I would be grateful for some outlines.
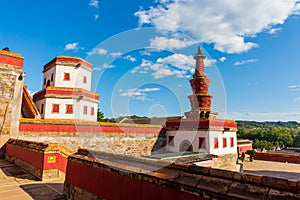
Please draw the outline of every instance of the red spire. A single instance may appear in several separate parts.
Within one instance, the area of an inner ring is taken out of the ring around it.
[[[186,113],[187,118],[188,117],[195,117],[206,118],[210,117],[211,109],[211,101],[212,97],[213,96],[208,93],[210,84],[210,81],[206,76],[204,69],[204,61],[205,57],[199,45],[198,50],[198,51],[194,57],[196,61],[195,73],[194,73],[193,77],[190,81],[191,86],[193,93],[194,94],[190,95],[189,96],[191,107],[191,111]]]
[[[194,57],[194,58],[196,61],[196,65],[195,72],[194,76],[199,76],[201,75],[206,76],[204,69],[204,61],[205,57],[204,54],[203,54],[200,46],[198,46],[198,51]]]

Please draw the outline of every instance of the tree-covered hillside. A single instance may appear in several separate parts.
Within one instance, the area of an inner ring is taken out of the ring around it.
[[[253,140],[253,148],[265,148],[268,150],[272,150],[276,146],[284,147],[293,146],[300,147],[300,123],[294,121],[286,122],[267,122],[245,121],[237,121],[238,127],[237,137],[242,138]]]
[[[295,121],[281,122],[283,121],[273,122],[268,122],[270,121],[265,122],[249,121],[236,121],[238,125],[238,127],[249,128],[263,128],[274,127],[291,128],[295,128],[300,127],[300,123],[299,123]]]

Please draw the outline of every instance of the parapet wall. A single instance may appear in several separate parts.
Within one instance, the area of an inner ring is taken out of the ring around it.
[[[261,160],[275,161],[282,162],[296,163],[300,163],[300,154],[298,153],[287,153],[269,152],[265,153],[261,152],[257,152],[254,157],[254,159]]]
[[[165,130],[160,126],[150,125],[130,124],[102,123],[81,121],[65,120],[53,120],[21,119],[19,131],[19,139],[43,142],[56,142],[65,146],[75,151],[79,148],[85,148],[97,151],[102,151],[119,154],[142,155],[148,155],[154,152],[160,151],[164,151],[164,146],[166,145]]]
[[[229,171],[189,165],[178,164],[170,162],[153,160],[142,158],[138,158],[122,155],[116,155],[105,153],[92,153],[89,155],[73,155],[69,157],[64,190],[64,194],[71,199],[138,199],[203,199],[300,199],[300,182],[295,180],[289,180],[264,176],[245,174]],[[79,176],[76,174],[85,174],[85,176]]]
[[[6,144],[5,155],[5,159],[11,162],[22,168],[36,177],[41,180],[54,179],[64,175],[66,173],[67,161],[68,156],[72,154],[73,152],[66,148],[56,143],[42,143],[29,141],[19,140],[10,139]]]
[[[141,158],[125,155],[119,155],[101,152],[95,152],[81,149],[74,154],[60,145],[16,140],[11,139],[7,144],[6,153],[6,158],[34,175],[44,179],[53,178],[48,175],[56,174],[56,170],[65,172],[64,194],[71,199],[146,199],[212,199],[287,199],[291,200],[300,198],[300,181],[247,174],[192,165],[177,164],[173,162]],[[69,155],[68,159],[65,158]]]

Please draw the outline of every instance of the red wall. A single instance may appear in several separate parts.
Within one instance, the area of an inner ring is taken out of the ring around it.
[[[274,161],[285,162],[296,163],[300,163],[300,155],[283,154],[272,154],[257,152],[254,158],[258,160],[265,160]]]
[[[76,125],[71,124],[71,125],[50,124],[25,124],[25,123],[19,125],[19,131],[38,132],[106,132],[110,133],[114,132],[118,133],[154,133],[159,134],[162,128],[143,127],[144,128],[132,127],[106,126],[98,126],[78,125],[74,124]]]
[[[11,64],[9,65],[17,66],[21,68],[23,67],[23,59],[21,58],[17,58],[6,55],[4,55],[0,54],[0,63]]]
[[[240,156],[242,153],[246,153],[247,150],[252,150],[252,144],[247,145],[249,146],[243,146],[239,147],[239,150],[238,151]]]
[[[86,165],[73,161],[69,160],[67,169],[66,178],[66,182],[86,190],[91,193],[99,197],[106,199],[124,199],[137,200],[144,199],[142,200],[177,199],[190,199],[188,200],[205,199],[198,196],[193,195],[183,192],[144,181],[139,180],[118,174],[117,172],[113,172],[106,170]]]
[[[66,173],[67,165],[68,160],[67,157],[65,157],[61,155],[59,155],[58,160],[58,170],[63,171],[61,172]]]
[[[63,156],[58,153],[47,153],[45,154],[41,152],[34,151],[29,149],[14,145],[8,144],[6,144],[6,154],[15,158],[17,158],[31,165],[36,168],[43,170],[48,170],[57,169],[65,173],[66,173],[67,162],[67,158]],[[56,162],[54,163],[48,163],[48,158],[55,156],[56,158]]]
[[[21,147],[9,144],[6,144],[6,154],[13,157],[17,158],[39,169],[43,169],[44,159],[44,155],[41,153],[34,151]]]

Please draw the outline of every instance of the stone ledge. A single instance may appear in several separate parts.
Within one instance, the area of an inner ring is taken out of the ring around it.
[[[143,158],[137,158],[124,155],[118,155],[100,152],[98,152],[97,157],[88,157],[88,150],[85,150],[84,155],[73,155],[69,157],[69,161],[77,162],[86,165],[99,168],[105,170],[112,171],[123,176],[129,176],[136,179],[167,187],[175,184],[177,189],[181,191],[185,191],[189,193],[196,193],[201,195],[211,193],[207,196],[213,197],[213,194],[218,195],[222,194],[226,196],[230,196],[236,198],[245,198],[252,195],[253,199],[259,197],[268,197],[270,190],[279,191],[282,195],[287,194],[287,196],[296,196],[300,198],[299,189],[300,182],[278,178],[241,173],[223,170],[176,163],[168,161],[159,161]],[[150,165],[153,167],[151,171],[151,167],[145,168]]]

